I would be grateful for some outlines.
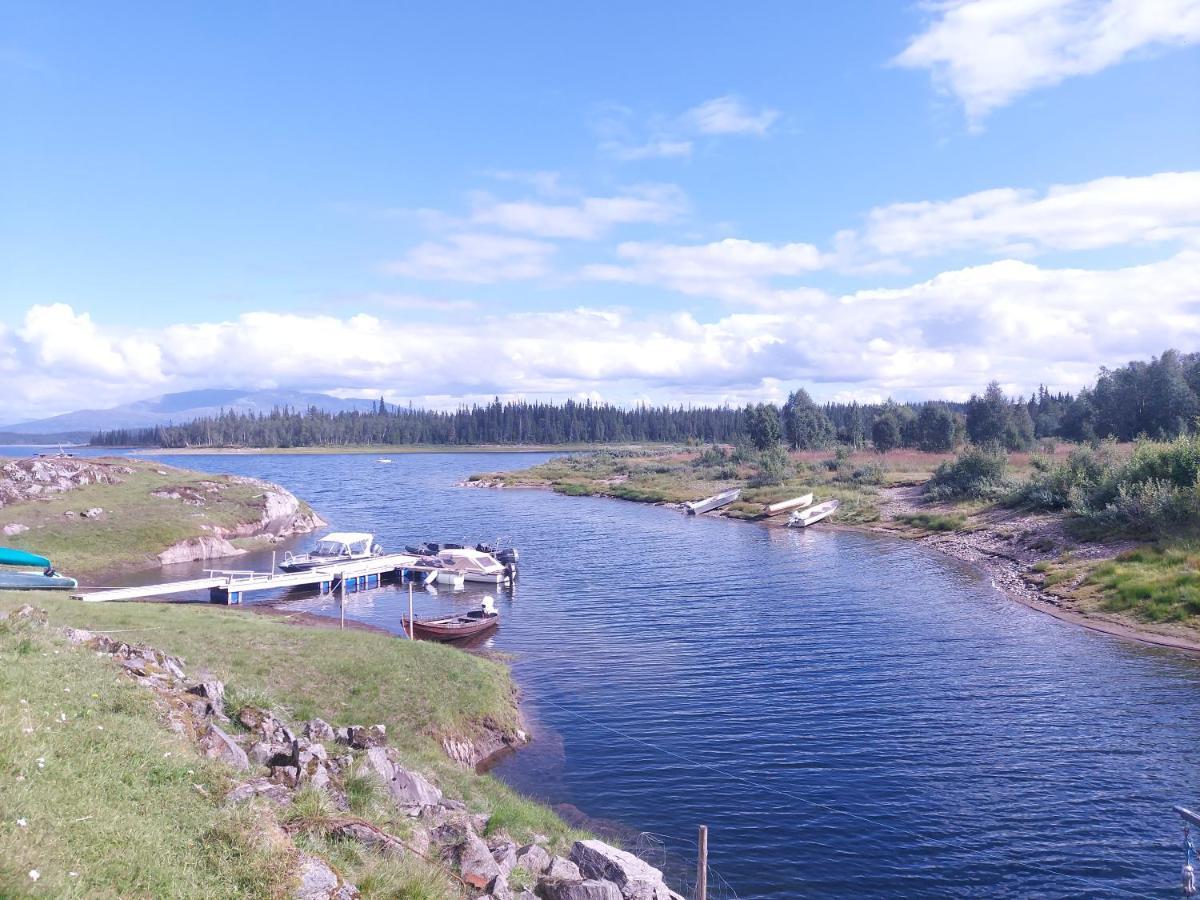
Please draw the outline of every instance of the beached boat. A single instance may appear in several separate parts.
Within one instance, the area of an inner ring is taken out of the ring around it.
[[[412,637],[443,642],[456,641],[477,635],[497,626],[500,620],[491,597],[485,597],[480,608],[460,615],[424,620],[410,620],[405,616],[402,621],[405,633]]]
[[[330,533],[318,541],[315,547],[307,553],[299,554],[286,553],[283,562],[278,566],[282,571],[290,573],[303,571],[323,566],[368,559],[382,554],[384,549],[375,543],[373,535],[369,533]]]
[[[697,515],[723,507],[738,500],[741,494],[741,488],[729,490],[705,499],[684,503],[685,508],[688,514]]]
[[[76,579],[58,574],[53,568],[48,558],[25,551],[9,548],[0,548],[0,590],[69,590],[77,587],[78,583]]]
[[[769,516],[776,515],[783,512],[801,507],[806,507],[812,504],[814,497],[813,493],[808,493],[801,496],[766,505],[764,509],[765,514]]]
[[[834,513],[840,507],[840,501],[834,499],[806,509],[800,509],[793,512],[788,521],[788,527],[806,527],[822,520]]]

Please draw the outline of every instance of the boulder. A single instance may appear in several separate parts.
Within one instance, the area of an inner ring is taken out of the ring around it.
[[[292,895],[295,900],[353,900],[362,896],[355,886],[348,883],[321,858],[301,853],[299,859],[296,874],[297,885]]]
[[[224,711],[224,702],[225,690],[222,682],[213,680],[201,682],[187,689],[187,693],[202,698],[205,702],[204,714],[221,719],[227,718]]]
[[[349,746],[354,749],[362,750],[386,745],[387,741],[385,725],[377,724],[369,727],[359,726],[350,726],[346,728],[338,729],[335,735],[338,742]]]
[[[512,871],[516,864],[516,845],[509,841],[502,841],[490,844],[492,855],[500,869],[501,873],[506,877]]]
[[[563,881],[544,880],[539,885],[539,890],[544,900],[622,900],[622,894],[619,888],[612,882],[601,880]]]
[[[292,793],[285,787],[264,778],[258,778],[236,786],[225,796],[225,805],[235,805],[247,802],[258,797],[262,797],[280,806],[289,805],[292,801]]]
[[[554,856],[544,871],[546,878],[554,880],[580,880],[583,876],[576,864],[560,856]]]
[[[306,737],[313,741],[322,742],[331,742],[335,741],[335,732],[331,725],[321,719],[317,718],[306,723],[304,727],[304,733]]]
[[[520,867],[533,874],[540,875],[549,868],[551,861],[549,853],[542,847],[536,844],[530,844],[519,849],[516,854],[515,865]]]
[[[502,873],[485,842],[472,832],[468,831],[462,843],[454,849],[455,862],[460,871],[460,876],[465,883],[479,890],[487,888]]]
[[[175,544],[158,554],[157,558],[160,564],[165,565],[241,555],[247,551],[238,548],[222,537],[208,536],[201,536],[182,541]]]
[[[409,810],[418,810],[439,805],[442,799],[442,792],[417,773],[409,771],[395,764],[387,747],[373,747],[368,749],[360,764],[359,773],[371,773],[378,777],[386,787],[393,802],[399,807]]]
[[[227,734],[214,724],[210,724],[201,735],[199,739],[200,751],[208,758],[218,760],[239,769],[246,770],[250,768],[250,763],[244,750]]]
[[[617,885],[624,900],[670,900],[671,892],[664,883],[662,872],[633,855],[598,840],[575,841],[571,853],[571,859],[585,878],[611,881]]]
[[[91,508],[82,513],[83,516],[90,519],[95,519],[103,515],[104,509],[97,507]]]
[[[2,530],[5,536],[14,536],[29,531],[29,527],[21,523],[12,523],[4,526]]]
[[[395,837],[368,823],[356,820],[348,820],[331,824],[327,830],[331,834],[354,841],[382,855],[396,859],[403,858],[406,854],[406,849],[403,843]]]

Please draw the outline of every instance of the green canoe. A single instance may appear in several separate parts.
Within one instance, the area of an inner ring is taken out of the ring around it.
[[[51,565],[50,560],[45,557],[30,553],[22,550],[0,547],[0,565],[25,566],[47,568]]]

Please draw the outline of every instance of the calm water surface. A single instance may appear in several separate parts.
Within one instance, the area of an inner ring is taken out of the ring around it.
[[[389,467],[366,456],[186,456],[163,460],[192,468],[250,474],[278,481],[310,501],[336,528],[374,531],[389,550],[420,539],[471,540],[509,534],[523,557],[516,591],[498,594],[503,623],[488,646],[509,652],[538,740],[499,766],[496,774],[528,793],[661,837],[673,862],[687,861],[697,823],[711,826],[711,863],[741,897],[858,896],[1177,896],[1181,834],[1170,804],[1200,799],[1200,661],[1177,653],[1140,647],[1062,624],[1007,600],[970,570],[909,543],[820,529],[791,533],[616,501],[562,497],[539,491],[465,490],[453,484],[471,472],[523,467],[546,457],[527,454],[424,454],[396,456]],[[346,615],[398,631],[408,594],[387,587],[350,596]],[[417,591],[418,616],[477,605],[481,590],[455,594]],[[329,599],[292,594],[288,607],[337,615]]]

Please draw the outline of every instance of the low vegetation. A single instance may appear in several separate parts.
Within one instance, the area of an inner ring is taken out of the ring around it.
[[[0,526],[15,525],[28,529],[2,538],[5,546],[27,549],[52,559],[57,568],[69,574],[89,574],[121,568],[141,568],[157,564],[157,554],[178,542],[214,534],[214,529],[231,529],[242,523],[258,523],[262,512],[264,489],[262,483],[220,475],[204,474],[155,463],[121,458],[86,461],[90,465],[111,468],[118,483],[93,483],[0,506]],[[300,503],[300,514],[312,513],[304,503]],[[85,514],[90,510],[100,510],[93,519]]]
[[[1200,549],[1193,545],[1139,548],[1097,566],[1086,581],[1101,591],[1101,608],[1112,612],[1127,613],[1142,621],[1157,623],[1181,622],[1200,615]]]
[[[145,888],[121,889],[122,896],[282,896],[280,863],[257,838],[252,816],[224,811],[213,802],[229,784],[226,771],[202,760],[162,727],[148,693],[118,678],[112,664],[66,647],[45,632],[17,634],[0,626],[0,897],[28,890],[30,869],[56,873],[50,894],[70,896],[109,895],[123,881],[113,867],[133,866]],[[544,833],[559,850],[580,836],[547,808],[517,794],[497,780],[462,769],[447,758],[440,745],[442,737],[476,737],[482,727],[512,732],[519,725],[510,675],[503,664],[433,643],[403,641],[384,634],[304,626],[231,608],[172,604],[83,604],[60,596],[38,595],[37,604],[49,611],[51,624],[88,628],[131,642],[149,644],[184,659],[190,673],[208,673],[226,683],[229,713],[245,705],[274,707],[296,720],[319,717],[335,725],[382,722],[406,763],[428,774],[450,796],[462,799],[472,810],[490,813],[489,830],[503,829],[519,842]],[[440,869],[414,860],[384,861],[339,842],[313,836],[299,842],[335,862],[368,897],[445,898],[455,896]],[[398,821],[372,781],[346,785],[354,813],[403,836],[406,822]],[[64,777],[51,786],[25,783],[14,793],[9,776],[39,776],[38,756]],[[36,715],[37,752],[24,749],[26,718],[24,698]],[[328,814],[317,794],[290,813],[298,817]],[[28,810],[37,810],[38,826],[54,836],[19,832],[10,824],[20,818],[35,822]],[[30,600],[28,594],[0,593],[0,613]],[[181,891],[171,880],[182,873],[196,889]],[[67,872],[90,872],[76,885]],[[70,725],[55,720],[64,711]]]

